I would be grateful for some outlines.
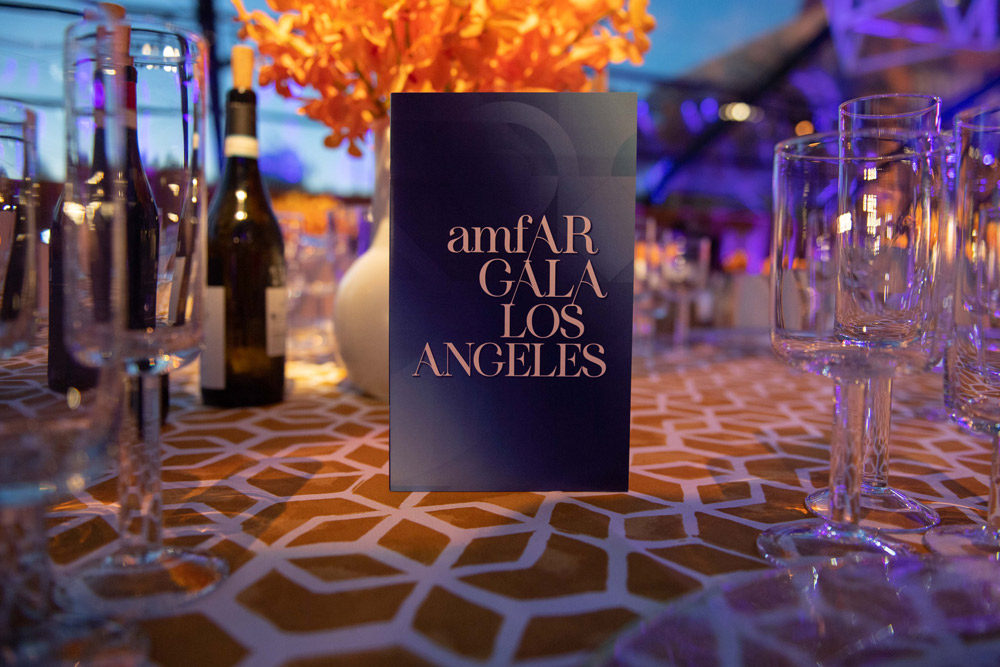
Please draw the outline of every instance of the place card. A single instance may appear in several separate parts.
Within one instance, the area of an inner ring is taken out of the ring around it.
[[[625,491],[628,484],[631,342],[635,211],[636,95],[629,93],[394,93],[391,100],[390,371],[390,486],[396,491]]]

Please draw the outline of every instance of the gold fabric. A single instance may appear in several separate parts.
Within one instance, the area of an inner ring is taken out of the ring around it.
[[[144,622],[154,660],[169,667],[222,667],[244,663],[275,666],[497,664],[544,661],[546,665],[577,664],[624,626],[723,573],[767,567],[757,555],[753,540],[766,527],[806,517],[803,496],[826,483],[832,404],[832,381],[791,371],[763,352],[750,357],[706,347],[679,354],[637,357],[633,372],[630,493],[396,493],[388,491],[388,407],[342,388],[337,370],[303,365],[289,368],[293,387],[285,404],[258,409],[220,410],[200,406],[194,369],[173,376],[170,421],[162,436],[166,542],[206,550],[226,558],[234,572],[218,591],[173,615]],[[988,483],[990,444],[931,414],[941,414],[941,375],[930,374],[896,382],[893,420],[892,483],[939,509],[946,523],[980,521]],[[51,511],[51,553],[65,575],[85,559],[112,552],[115,536],[114,478],[110,475]]]

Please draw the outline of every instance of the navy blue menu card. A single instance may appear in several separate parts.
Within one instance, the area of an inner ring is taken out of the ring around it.
[[[394,93],[391,100],[390,371],[390,487],[400,491],[623,491],[628,485],[631,341],[636,169],[636,94],[625,93]]]

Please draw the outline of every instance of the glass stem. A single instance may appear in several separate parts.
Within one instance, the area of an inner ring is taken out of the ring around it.
[[[889,462],[889,436],[891,428],[892,378],[871,378],[862,383],[866,385],[865,398],[865,415],[864,466],[863,481],[866,486],[879,491],[889,488],[888,472]]]
[[[121,508],[119,518],[120,553],[139,556],[162,547],[162,508],[160,462],[160,377],[157,373],[141,372],[137,375],[129,375],[126,380],[124,428],[119,446],[119,463],[118,494]]]
[[[53,578],[48,553],[44,503],[26,505],[0,506],[0,570],[3,574],[3,583],[0,587],[0,663],[4,663],[4,648],[13,645],[13,639],[17,628],[35,626],[48,618],[51,608]]]
[[[986,526],[988,531],[991,531],[995,535],[1000,534],[1000,448],[1000,430],[994,428],[993,433],[992,452],[991,475],[989,487],[989,493],[987,519]]]
[[[831,441],[830,483],[830,522],[839,525],[856,525],[860,517],[860,487],[862,475],[862,447],[866,418],[867,396],[870,387],[867,381],[838,379],[835,384],[835,399],[833,429]]]

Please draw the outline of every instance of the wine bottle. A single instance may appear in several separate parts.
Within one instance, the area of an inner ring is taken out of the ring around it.
[[[10,243],[7,260],[7,270],[3,278],[4,289],[0,301],[0,321],[14,321],[20,316],[25,305],[21,295],[27,296],[26,291],[34,288],[33,281],[28,271],[27,263],[28,257],[28,213],[24,205],[16,201],[13,205],[0,207],[0,234]],[[5,252],[1,245],[0,252]]]
[[[130,329],[151,329],[156,327],[156,286],[159,245],[159,213],[142,162],[138,144],[136,87],[137,71],[129,59],[123,69],[125,80],[125,153],[124,178],[126,184],[126,272],[128,277],[125,304],[127,312],[127,324]],[[63,223],[61,195],[50,236],[50,317],[48,370],[50,389],[65,391],[72,387],[82,390],[96,385],[97,370],[80,364],[67,352],[63,336],[64,331],[63,316],[65,280],[63,267],[61,227]],[[94,192],[97,197],[109,197],[108,172],[102,109],[95,111],[95,133],[93,158]],[[105,319],[108,315],[99,311],[110,295],[109,273],[95,271],[95,305],[98,319]],[[98,251],[94,261],[111,263],[106,254],[110,247],[111,221],[98,214],[95,221],[104,247]],[[128,25],[118,25],[114,37],[117,51],[128,53],[130,33]],[[161,421],[165,421],[168,407],[168,376],[162,377]],[[129,399],[133,404],[141,405],[140,382],[129,383],[128,392],[137,394]],[[104,76],[99,67],[94,81],[100,86]],[[119,21],[124,15],[124,10],[116,9]]]
[[[125,140],[126,222],[126,271],[128,278],[126,304],[128,329],[153,329],[156,325],[157,269],[159,249],[159,211],[140,155],[137,128],[137,71],[130,58],[125,68],[125,123],[126,129]],[[136,394],[131,400],[142,428],[142,382],[129,383],[128,390]],[[169,398],[168,377],[165,373],[161,378],[160,421],[165,422]],[[129,43],[129,27],[121,26],[125,51]]]
[[[159,247],[159,215],[149,182],[143,167],[138,145],[136,115],[136,91],[137,75],[136,68],[131,64],[126,66],[126,142],[125,179],[127,183],[126,200],[126,269],[128,276],[127,317],[129,329],[151,329],[156,327],[157,266]]]
[[[221,180],[210,205],[208,221],[207,268],[204,308],[205,347],[201,357],[201,392],[204,404],[227,407],[271,404],[281,401],[284,395],[287,286],[283,238],[258,168],[258,145],[256,135],[256,96],[252,89],[252,49],[236,45],[232,53],[233,88],[228,92],[225,141],[225,163]]]
[[[72,388],[82,391],[95,387],[98,379],[98,369],[80,363],[67,349],[65,339],[65,295],[66,285],[63,230],[66,220],[63,210],[64,196],[64,191],[59,196],[53,214],[49,237],[49,311],[47,378],[49,389],[65,393]],[[105,116],[103,88],[104,84],[104,68],[97,64],[94,74],[94,133],[91,168],[89,181],[93,182],[93,193],[96,198],[104,197],[106,192],[108,164],[105,149]],[[108,286],[100,284],[100,279],[96,280],[94,305],[98,318],[107,318],[107,312],[101,312],[101,303],[107,304]],[[97,32],[98,40],[110,39],[108,32],[102,25]],[[114,17],[120,20],[124,16],[124,11]],[[96,254],[102,249],[95,249]],[[105,6],[113,9],[112,5]]]
[[[51,390],[66,393],[71,387],[83,391],[97,386],[98,369],[79,363],[68,350],[64,338],[64,292],[66,285],[64,270],[63,243],[63,227],[65,220],[63,213],[63,195],[60,194],[53,216],[49,238],[49,315],[47,372],[48,385]],[[103,129],[99,127],[94,134],[103,133]],[[95,148],[99,139],[95,138]]]

